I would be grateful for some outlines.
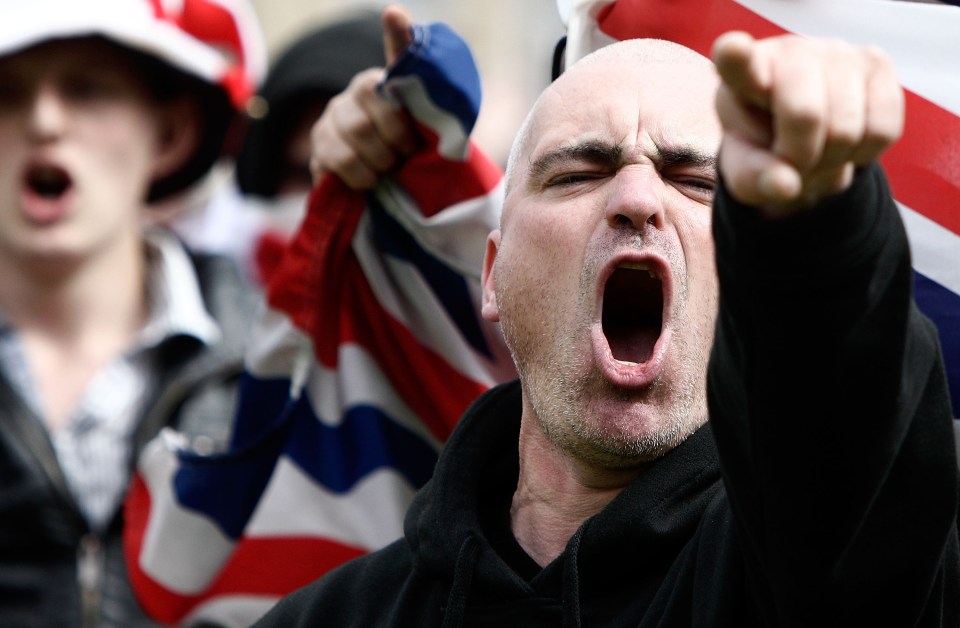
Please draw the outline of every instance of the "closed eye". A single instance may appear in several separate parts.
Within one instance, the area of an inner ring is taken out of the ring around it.
[[[0,72],[0,106],[7,107],[15,106],[25,100],[25,94],[28,88],[24,82],[11,72]]]
[[[665,181],[669,182],[673,187],[683,194],[696,201],[707,204],[711,204],[717,188],[717,170],[714,164],[685,164],[667,165],[663,168],[662,175]]]
[[[593,181],[607,177],[608,173],[598,172],[574,172],[572,173],[565,173],[557,175],[551,178],[545,183],[545,187],[561,187],[574,185],[585,182]]]
[[[675,177],[673,180],[675,185],[686,188],[690,188],[704,191],[713,194],[716,189],[716,180],[699,177]]]
[[[685,196],[700,203],[711,205],[715,195],[716,189],[716,182],[712,180],[696,177],[684,177],[671,179],[672,186]]]
[[[622,148],[617,145],[611,145],[603,142],[588,140],[571,145],[555,148],[534,159],[530,166],[529,182],[533,189],[565,189],[583,183],[602,179],[617,171],[622,164]]]

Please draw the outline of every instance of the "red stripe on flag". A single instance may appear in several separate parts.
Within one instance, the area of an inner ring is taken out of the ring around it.
[[[782,28],[731,0],[619,0],[601,11],[597,19],[601,31],[616,39],[645,38],[658,38],[680,43],[709,57],[713,43],[719,35],[734,29],[746,31],[757,37],[765,37],[785,33]]]
[[[221,595],[240,595],[244,594],[282,596],[315,580],[331,570],[352,559],[367,553],[365,549],[344,544],[319,536],[286,536],[282,537],[242,537],[224,569],[203,597],[212,598]]]
[[[947,229],[960,235],[960,141],[960,118],[906,89],[907,105],[904,137],[886,152],[882,160],[895,197],[901,202]],[[676,41],[709,57],[715,38],[730,30],[743,30],[757,37],[767,37],[791,32],[731,0],[619,0],[601,11],[597,19],[601,31],[616,39],[650,37]]]
[[[245,537],[241,538],[226,564],[207,590],[198,595],[183,595],[168,589],[141,570],[139,561],[146,525],[149,517],[150,495],[141,477],[135,476],[125,511],[126,521],[124,543],[131,583],[146,613],[162,623],[172,624],[181,620],[203,602],[222,596],[239,596],[243,595],[281,597],[315,580],[339,565],[366,553],[364,549],[336,542],[330,539],[317,536],[259,537]]]
[[[131,585],[145,611],[148,615],[165,623],[173,623],[189,610],[189,603],[177,602],[169,605],[165,603],[166,590],[161,587],[141,569],[139,561],[151,509],[151,497],[148,489],[138,472],[133,478],[124,505],[124,518],[123,537],[124,555]]]
[[[499,182],[502,176],[502,169],[471,141],[466,161],[452,161],[441,156],[435,149],[422,151],[413,156],[395,176],[396,180],[410,195],[424,216],[429,217],[453,205],[489,194]],[[428,145],[436,147],[438,137],[423,125],[418,126]]]
[[[960,235],[960,117],[907,90],[906,95],[907,118],[903,137],[887,151],[881,159],[887,174],[895,198],[915,211],[938,223],[955,234]]]
[[[271,307],[288,315],[295,326],[311,336],[314,341],[317,358],[323,366],[331,369],[336,367],[339,342],[336,334],[331,331],[337,329],[341,310],[338,300],[347,289],[341,267],[345,259],[352,254],[352,239],[364,210],[363,196],[350,189],[335,176],[328,175],[313,190],[308,201],[307,213],[300,227],[290,243],[268,286],[268,302]]]
[[[487,389],[486,385],[468,378],[454,368],[439,354],[422,344],[405,325],[385,310],[375,296],[356,258],[352,257],[341,270],[351,290],[342,303],[344,310],[340,320],[340,343],[353,342],[362,346],[373,356],[393,387],[404,402],[441,442],[445,442],[462,414],[473,400]]]

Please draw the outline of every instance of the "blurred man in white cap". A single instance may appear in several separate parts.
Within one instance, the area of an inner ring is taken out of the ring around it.
[[[253,300],[229,261],[192,255],[166,230],[143,227],[150,205],[188,188],[208,171],[223,149],[224,141],[263,64],[263,43],[251,8],[237,0],[89,0],[36,0],[6,4],[0,28],[0,235],[0,577],[0,626],[151,626],[131,595],[122,557],[120,507],[137,449],[163,425],[174,424],[198,443],[214,447],[225,438],[241,362],[242,341]]]

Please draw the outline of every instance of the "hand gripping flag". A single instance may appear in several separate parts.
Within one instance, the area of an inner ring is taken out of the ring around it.
[[[415,28],[413,43],[392,67],[381,89],[411,113],[424,139],[424,148],[368,195],[354,192],[330,176],[310,195],[307,216],[268,285],[267,310],[252,337],[230,448],[224,453],[204,456],[187,450],[180,435],[167,429],[143,452],[126,506],[126,548],[132,583],[145,609],[159,621],[248,626],[280,597],[349,559],[385,545],[401,535],[403,516],[414,493],[430,476],[440,448],[469,403],[491,385],[516,376],[497,327],[479,319],[480,272],[487,233],[499,224],[502,172],[467,140],[479,109],[479,79],[467,46],[443,24]]]
[[[567,66],[590,52],[615,41],[630,38],[650,37],[676,41],[708,56],[713,42],[720,34],[732,30],[744,30],[759,38],[790,32],[807,36],[835,37],[856,43],[877,45],[891,55],[907,97],[905,134],[881,159],[901,211],[911,245],[915,275],[915,295],[919,308],[938,325],[955,416],[960,418],[960,74],[955,65],[960,56],[960,7],[890,0],[640,0],[558,0],[558,6],[567,26],[566,59]]]

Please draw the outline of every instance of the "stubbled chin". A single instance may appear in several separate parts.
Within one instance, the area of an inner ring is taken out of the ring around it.
[[[588,410],[591,422],[587,429],[592,435],[587,438],[593,441],[593,449],[598,452],[605,452],[606,463],[614,467],[624,468],[657,458],[686,436],[685,429],[670,412],[664,413],[664,406],[651,400],[621,398],[617,399],[606,397],[596,400]]]

